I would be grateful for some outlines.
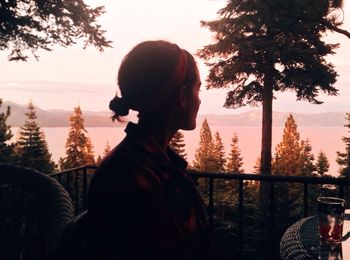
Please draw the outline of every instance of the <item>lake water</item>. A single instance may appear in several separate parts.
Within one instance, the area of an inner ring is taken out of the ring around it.
[[[297,127],[302,139],[309,139],[313,149],[312,151],[316,156],[320,150],[326,153],[331,165],[329,171],[333,175],[337,175],[339,167],[335,161],[336,157],[336,151],[344,152],[345,146],[341,139],[343,135],[348,137],[347,128],[343,127]],[[216,131],[219,132],[225,146],[226,156],[230,151],[230,146],[233,133],[236,132],[239,138],[239,145],[243,159],[245,172],[252,172],[256,159],[260,156],[261,136],[261,127],[217,126],[210,126],[213,136]],[[123,127],[88,127],[87,130],[93,144],[96,157],[102,154],[108,140],[111,147],[115,146],[125,135]],[[65,156],[65,144],[68,134],[69,128],[65,127],[45,128],[43,128],[50,151],[53,155],[53,159],[57,162],[59,158]],[[199,139],[200,125],[194,131],[183,131],[186,146],[187,158],[188,162],[192,164],[195,152],[198,147]],[[283,132],[283,127],[273,127],[273,136],[272,145],[274,154],[275,147],[281,140]],[[16,139],[19,129],[15,127],[11,129]]]

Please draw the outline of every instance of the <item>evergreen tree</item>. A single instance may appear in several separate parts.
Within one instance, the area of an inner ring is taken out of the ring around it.
[[[260,157],[258,157],[255,162],[254,166],[253,167],[253,174],[261,174],[260,170],[261,166],[260,164],[261,162]],[[259,181],[250,181],[249,183],[255,186],[255,187],[259,187],[260,183]]]
[[[280,175],[295,176],[299,171],[301,149],[300,144],[300,137],[294,117],[290,114],[286,120],[282,138],[282,141],[276,146],[276,150],[272,166],[273,174]],[[302,191],[300,185],[293,183],[277,184],[275,188],[276,195],[275,197],[276,211],[276,215],[279,220],[279,228],[283,230],[293,221],[295,216],[298,216],[300,209],[300,195]]]
[[[238,147],[238,141],[239,141],[238,137],[236,133],[234,133],[232,140],[230,153],[227,159],[227,165],[226,169],[228,173],[243,173],[242,164],[243,166],[243,160],[240,153],[241,152],[239,148]],[[228,202],[234,200],[232,199],[237,200],[239,183],[236,179],[235,181],[226,181],[225,183],[225,187],[223,188],[222,189],[224,193],[224,197],[226,202]]]
[[[339,171],[340,175],[346,177],[350,177],[350,136],[348,137],[343,136],[342,139],[342,140],[345,144],[345,152],[341,152],[337,151],[337,157],[336,161],[341,167]],[[348,128],[348,132],[350,133],[350,113],[346,113],[346,118],[347,122],[344,126]]]
[[[324,152],[320,151],[317,157],[317,161],[315,166],[317,174],[320,176],[324,176],[328,171],[330,166],[330,164],[326,155]]]
[[[36,111],[31,101],[28,106],[28,112],[25,114],[27,118],[23,127],[21,127],[18,141],[17,142],[16,151],[19,157],[19,164],[22,166],[32,168],[45,173],[49,173],[53,172],[56,168],[56,164],[51,159],[52,155],[49,153],[48,146],[44,134],[41,130],[36,121],[37,120]]]
[[[316,169],[314,162],[314,155],[310,152],[312,151],[312,147],[308,139],[304,140],[306,141],[302,140],[300,145],[301,149],[300,155],[299,158],[299,169],[297,173],[297,175],[304,176],[312,176]]]
[[[300,138],[299,133],[297,130],[297,126],[293,116],[290,114],[286,121],[283,134],[282,141],[276,146],[276,150],[274,159],[273,164],[273,172],[274,174],[291,176],[295,175],[298,171],[299,167],[299,162],[301,150],[300,147]]]
[[[239,141],[238,137],[236,133],[234,133],[231,144],[231,150],[228,158],[227,171],[230,172],[239,173],[243,173],[244,171],[242,168],[243,163],[243,159],[241,156],[241,152],[238,146],[238,141]]]
[[[101,164],[103,158],[104,158],[111,152],[111,148],[108,141],[107,141],[106,145],[104,149],[103,155],[101,158],[101,155],[98,155],[96,159],[96,164],[99,165]]]
[[[259,156],[256,160],[255,165],[253,167],[253,173],[255,174],[259,174],[261,173],[260,169],[261,167],[261,163],[260,165],[261,161]]]
[[[320,195],[325,196],[324,194],[328,193],[329,191],[328,187],[332,186],[333,185],[312,184],[313,185],[309,185],[309,201],[312,201],[309,205],[309,212],[317,212],[317,203],[315,203]],[[313,176],[323,177],[324,176],[330,176],[326,174],[328,171],[330,165],[325,153],[321,151],[317,154],[317,158],[316,162],[314,166],[315,173]]]
[[[182,156],[185,160],[187,155],[185,149],[184,135],[179,131],[177,131],[171,140],[169,144],[169,145],[177,154],[181,156]]]
[[[316,168],[316,166],[314,162],[315,158],[313,154],[312,153],[312,147],[308,139],[304,140],[302,140],[300,144],[301,150],[299,160],[299,168],[297,174],[297,175],[302,176],[315,176]],[[308,186],[308,197],[312,202],[317,200],[317,199],[321,185],[315,185],[313,184]],[[299,195],[303,193],[303,188],[299,185],[294,185],[296,190],[294,196],[297,198],[296,207],[299,207],[299,212],[303,211],[302,210],[303,204],[303,199],[304,198]],[[309,210],[315,210],[315,205],[310,204]]]
[[[225,208],[229,207],[230,203],[233,199],[232,192],[232,181],[228,181],[224,179],[214,179],[214,199],[218,208]],[[211,171],[218,172],[225,172],[225,163],[226,163],[224,146],[220,135],[218,131],[214,134],[213,147],[213,154],[212,152],[213,163],[212,168],[208,169]],[[219,215],[223,213],[220,209],[217,210]]]
[[[272,107],[274,91],[282,91],[291,90],[296,92],[297,100],[305,100],[317,104],[323,103],[316,99],[320,91],[330,95],[335,95],[339,92],[334,86],[337,75],[333,65],[325,60],[325,56],[333,53],[338,44],[328,44],[324,42],[322,36],[329,31],[335,31],[350,37],[350,33],[338,27],[342,24],[341,16],[331,15],[341,8],[343,1],[319,0],[301,0],[239,1],[229,0],[226,6],[218,12],[219,18],[213,21],[202,21],[202,25],[214,33],[215,42],[206,46],[198,53],[200,57],[205,59],[210,67],[207,88],[229,88],[225,103],[226,107],[235,108],[247,105],[256,105],[261,103],[263,116],[262,125],[261,174],[271,174]]]
[[[84,120],[80,106],[74,108],[74,111],[69,120],[70,122],[70,129],[66,143],[65,147],[66,149],[66,157],[60,159],[60,162],[59,162],[61,170],[73,168],[88,165],[94,164],[95,163],[93,151],[93,147],[90,139],[87,134],[87,131],[84,126]]]
[[[99,165],[101,164],[102,160],[101,154],[100,156],[99,154],[96,160],[96,164]]]
[[[260,164],[261,162],[260,157],[258,157],[255,162],[254,166],[253,167],[253,174],[261,174],[260,169]],[[260,182],[258,181],[254,181],[255,180],[251,181],[248,181],[248,183],[249,185],[254,187],[258,187],[260,186]]]
[[[205,118],[202,124],[200,131],[200,137],[199,146],[195,154],[195,159],[193,162],[193,169],[201,171],[212,172],[217,171],[217,164],[213,154],[214,145],[213,142],[211,131],[206,118]],[[202,193],[204,202],[207,203],[209,198],[207,193],[208,187],[209,182],[207,178],[199,178],[198,182],[198,188]]]
[[[107,141],[106,145],[104,149],[103,158],[107,156],[111,151],[111,148],[108,141]]]
[[[11,113],[10,111],[10,107],[8,106],[5,112],[0,113],[0,162],[5,163],[15,163],[15,161],[14,144],[9,144],[8,142],[12,139],[13,135],[11,131],[11,126],[7,125],[6,122]],[[0,109],[2,104],[2,100],[0,98]]]
[[[196,151],[195,156],[195,160],[193,161],[193,165],[194,169],[202,171],[215,171],[216,167],[215,159],[213,156],[213,148],[214,148],[212,136],[210,128],[208,124],[207,119],[204,119],[200,132],[200,138],[199,147]]]
[[[220,135],[218,131],[215,134],[213,146],[213,156],[217,166],[216,172],[224,172],[225,170],[226,159],[225,158],[225,151],[223,143]]]

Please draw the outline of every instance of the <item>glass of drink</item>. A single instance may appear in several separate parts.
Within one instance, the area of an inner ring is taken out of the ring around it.
[[[321,260],[341,260],[343,259],[342,248],[342,243],[325,243],[321,242],[319,250],[319,254],[318,259]]]
[[[318,203],[318,213],[319,227],[320,237],[321,241],[326,242],[332,242],[336,243],[341,242],[342,236],[344,218],[345,204],[345,200],[340,198],[330,197],[320,197],[317,199]]]

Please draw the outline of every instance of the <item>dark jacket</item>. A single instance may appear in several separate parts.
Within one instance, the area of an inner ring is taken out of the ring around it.
[[[186,172],[187,162],[168,147],[166,154],[149,152],[139,141],[143,138],[143,132],[137,125],[130,123],[125,130],[127,134],[123,141],[104,159],[94,176],[89,190],[88,201],[88,217],[91,228],[89,243],[89,247],[91,259],[131,259],[213,259],[211,251],[211,241],[201,199],[191,178]]]

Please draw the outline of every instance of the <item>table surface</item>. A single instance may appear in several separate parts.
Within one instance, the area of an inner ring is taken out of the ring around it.
[[[350,260],[350,215],[346,211],[343,228],[343,240],[341,243],[330,245],[320,244],[318,225],[318,220],[317,215],[302,219],[287,229],[287,230],[281,240],[280,247],[281,255],[282,259],[328,259],[337,259]]]

